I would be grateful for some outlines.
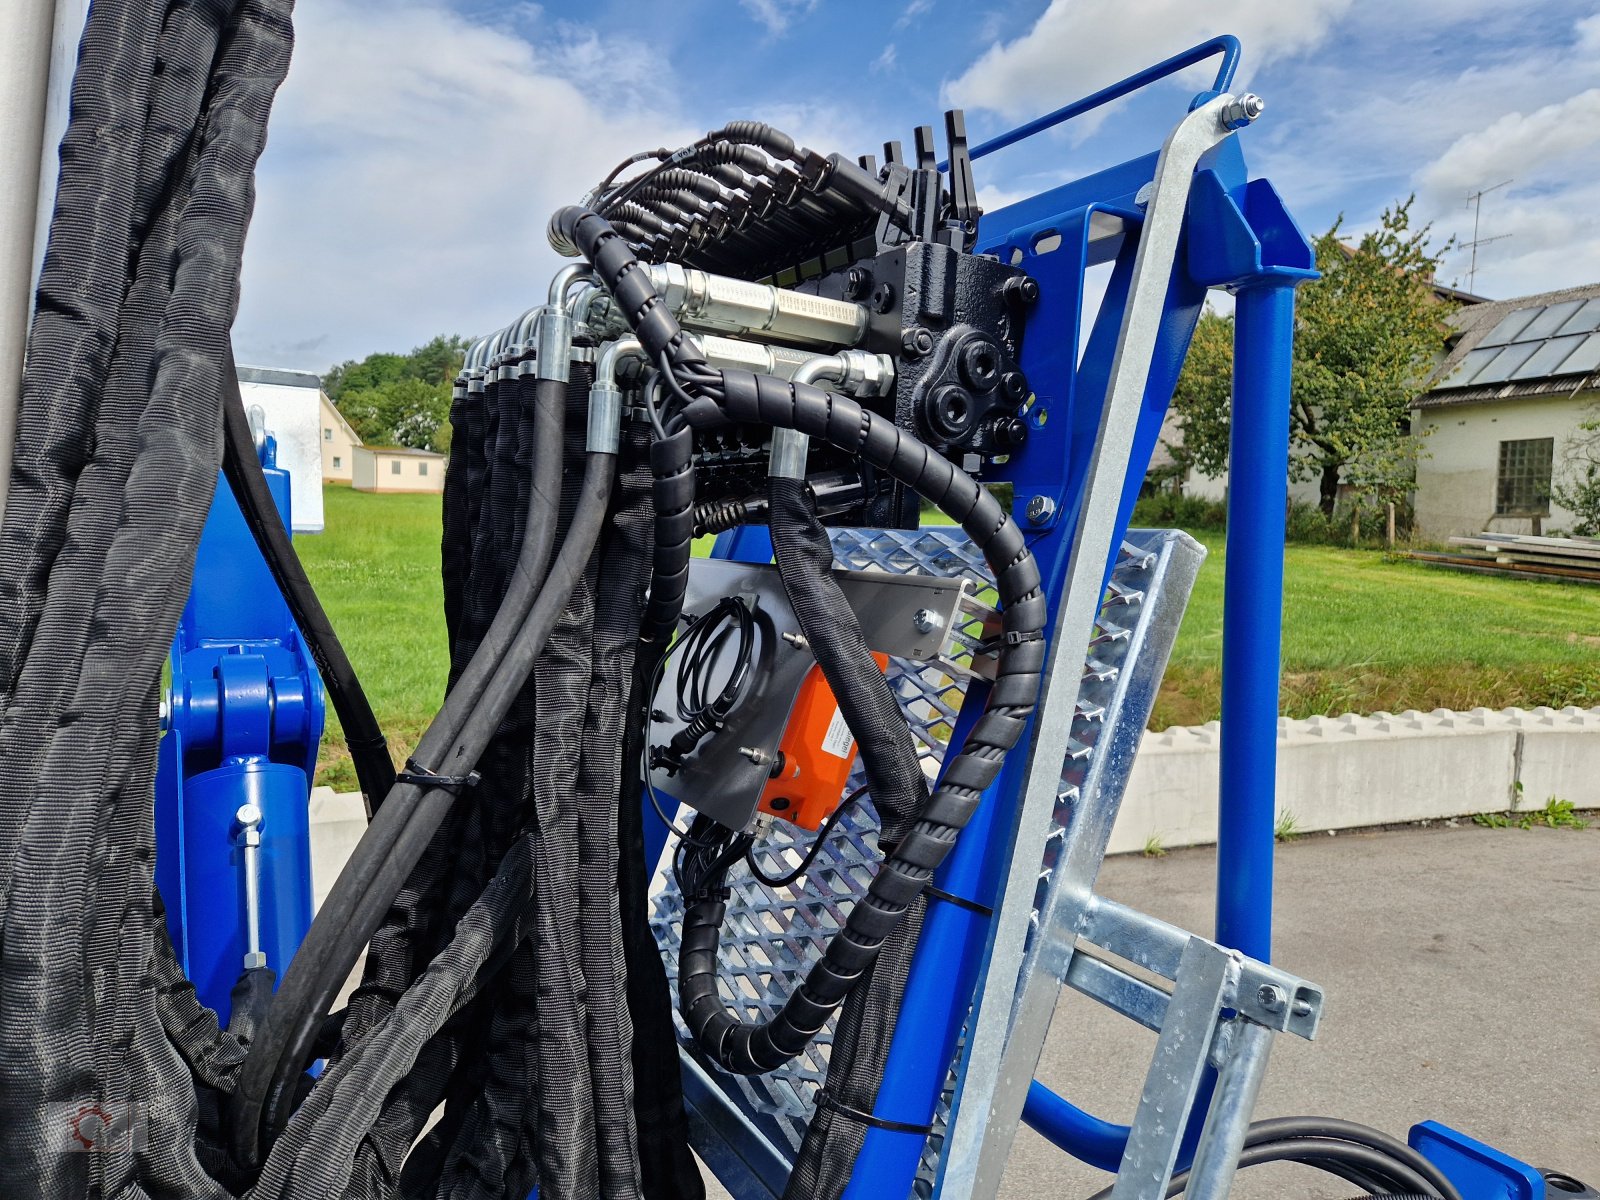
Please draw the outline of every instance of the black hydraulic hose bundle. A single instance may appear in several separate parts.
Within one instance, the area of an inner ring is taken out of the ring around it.
[[[587,562],[569,554],[558,558],[546,581],[545,566],[554,537],[555,496],[547,481],[535,481],[526,535],[505,597],[468,663],[412,756],[419,767],[394,787],[332,889],[285,975],[266,1027],[243,1068],[232,1111],[235,1156],[241,1163],[259,1163],[266,1148],[261,1138],[286,1124],[294,1099],[294,1081],[307,1064],[309,1049],[336,993],[450,810],[476,761],[520,691]],[[541,380],[536,406],[560,410],[565,404],[565,384]]]
[[[372,708],[340,641],[306,574],[276,507],[260,465],[230,350],[224,365],[224,445],[223,472],[232,493],[312,655],[340,723],[369,815],[394,784],[395,772],[386,741]]]
[[[56,209],[30,342],[0,560],[0,922],[0,1153],[9,1197],[174,1195],[224,1197],[216,1099],[233,1085],[244,1035],[220,1031],[177,971],[154,898],[152,800],[160,671],[187,594],[195,551],[221,466],[223,366],[265,117],[288,64],[288,0],[151,4],[96,0],[83,36]],[[72,1115],[88,1109],[144,1131],[94,1153],[63,1153]]]

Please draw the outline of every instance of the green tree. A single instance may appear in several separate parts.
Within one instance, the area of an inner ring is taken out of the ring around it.
[[[1588,418],[1581,423],[1578,430],[1564,445],[1563,475],[1554,481],[1551,498],[1574,514],[1575,522],[1571,533],[1587,537],[1600,536],[1600,403],[1590,405]]]
[[[448,419],[452,384],[469,341],[445,334],[405,354],[377,353],[335,366],[324,375],[324,390],[363,440],[371,444],[391,444],[442,451],[448,449],[451,432]]]
[[[1445,343],[1444,311],[1430,286],[1440,256],[1448,246],[1430,250],[1428,227],[1412,228],[1410,198],[1384,211],[1378,226],[1351,248],[1341,240],[1342,217],[1314,244],[1320,278],[1299,289],[1291,397],[1291,478],[1318,481],[1321,511],[1331,516],[1341,481],[1378,500],[1396,500],[1409,490],[1419,446],[1408,430],[1411,405]],[[1209,313],[1203,316],[1173,399],[1183,443],[1178,459],[1214,476],[1226,467],[1230,411],[1232,318]]]

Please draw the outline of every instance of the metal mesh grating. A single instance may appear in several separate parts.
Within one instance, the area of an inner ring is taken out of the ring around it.
[[[722,997],[747,1021],[773,1016],[869,884],[877,858],[875,813],[864,803],[846,816],[806,877],[775,894],[742,871],[730,878],[731,895],[721,943]],[[1124,545],[1091,647],[1056,815],[1041,871],[1041,888],[1055,865],[1064,827],[1088,763],[1144,597],[1143,582],[1157,555],[1132,545]],[[966,578],[974,583],[979,600],[993,602],[992,577],[972,543],[955,527],[915,531],[831,530],[839,567]],[[832,1021],[805,1054],[770,1076],[734,1078],[699,1060],[746,1120],[791,1158],[801,1141],[826,1069],[833,1027]],[[932,665],[892,659],[887,677],[921,746],[930,777],[937,771],[965,690],[965,682]],[[658,941],[675,960],[684,908],[668,867],[655,879],[652,923]],[[773,875],[792,868],[809,847],[812,834],[780,823],[763,839],[762,867]],[[923,1186],[931,1179],[948,1108],[942,1103],[925,1158]],[[688,1048],[688,1036],[680,1021],[679,1034]],[[964,632],[976,638],[978,622]]]

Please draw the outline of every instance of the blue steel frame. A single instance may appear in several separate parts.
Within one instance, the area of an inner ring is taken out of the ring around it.
[[[280,974],[306,933],[313,913],[308,799],[325,718],[323,689],[314,662],[227,483],[220,477],[197,553],[194,581],[171,649],[167,728],[160,744],[156,785],[157,876],[175,949],[201,1000],[227,1023],[232,986],[240,974],[247,941],[242,852],[236,844],[234,815],[247,801],[261,810],[260,933],[267,964]],[[289,473],[276,466],[276,442],[269,435],[262,450],[262,467],[285,527],[290,528]]]
[[[1209,286],[1237,291],[1234,460],[1226,585],[1222,818],[1219,852],[1218,939],[1262,960],[1269,957],[1275,758],[1293,288],[1314,274],[1311,248],[1265,180],[1250,181],[1235,137],[1208,154],[1197,174],[1183,244],[1166,302],[1118,517],[1117,545],[1125,531]],[[1025,416],[1032,430],[1027,448],[985,477],[1013,485],[1013,516],[1025,527],[1049,594],[1059,596],[1128,293],[1142,215],[1137,193],[1151,181],[1158,156],[1152,153],[984,216],[977,249],[1025,267],[1041,286],[1024,341],[1021,363],[1036,392]],[[984,961],[985,919],[964,905],[929,906],[875,1109],[878,1117],[913,1128],[928,1124],[940,1096]],[[1024,755],[1013,755],[942,869],[936,885],[947,893],[992,907],[1009,864],[1010,801],[1023,790]],[[1219,37],[972,150],[976,159],[1087,112],[1215,55],[1223,56],[1213,89],[1195,100],[1199,105],[1230,86],[1240,50],[1236,38]],[[1092,1116],[1035,1083],[1023,1118],[1058,1145],[1094,1165],[1116,1170],[1128,1129]],[[909,1193],[924,1146],[921,1136],[877,1127],[870,1129],[847,1194],[850,1200]],[[715,556],[768,562],[772,549],[765,529],[741,528],[718,539]],[[1110,263],[1110,279],[1098,313],[1084,332],[1086,271]],[[958,745],[983,709],[987,689],[973,685],[951,739]],[[1040,496],[1048,517],[1030,522],[1027,509]]]

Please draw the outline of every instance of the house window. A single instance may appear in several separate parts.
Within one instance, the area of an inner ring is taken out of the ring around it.
[[[332,461],[332,465],[334,469],[340,469],[342,465],[341,456],[333,456]]]
[[[401,464],[400,460],[396,459],[391,461],[391,474],[398,475],[401,473]]]
[[[333,430],[329,427],[324,427],[324,440],[330,442],[333,440]]]
[[[1553,437],[1500,441],[1496,499],[1496,516],[1548,516],[1551,489],[1553,458]]]
[[[418,472],[419,476],[426,477],[428,474],[428,464],[425,460],[418,463]]]

